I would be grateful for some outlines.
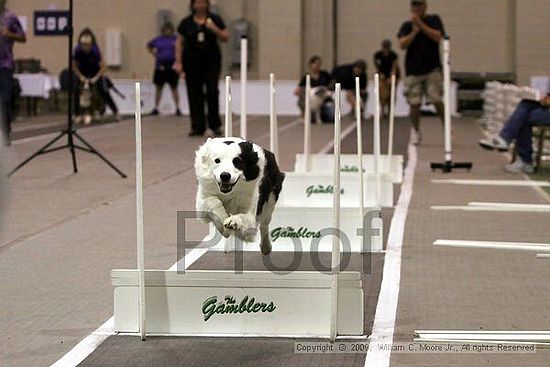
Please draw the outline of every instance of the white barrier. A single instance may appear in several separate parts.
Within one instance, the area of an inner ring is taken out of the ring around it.
[[[363,293],[361,275],[357,272],[340,272],[340,241],[334,236],[331,244],[332,258],[332,270],[329,275],[318,272],[300,272],[277,274],[265,271],[247,271],[239,274],[229,271],[187,271],[183,274],[173,270],[164,271],[143,269],[144,242],[143,237],[143,215],[141,179],[136,181],[138,236],[137,244],[138,260],[138,269],[126,270],[112,270],[111,275],[114,291],[114,330],[119,333],[140,334],[144,341],[146,335],[226,336],[291,337],[307,337],[336,339],[337,335],[350,336],[363,336]],[[136,176],[142,178],[140,114],[139,107],[136,107]],[[333,214],[331,225],[340,229],[340,208],[338,189],[334,197],[334,209],[324,208]],[[338,188],[340,173],[337,162],[334,166],[334,186]],[[340,135],[340,120],[335,123],[336,137]],[[139,88],[136,88],[136,99],[139,103]],[[335,147],[335,153],[339,154],[339,147]],[[330,214],[323,217],[331,218]]]

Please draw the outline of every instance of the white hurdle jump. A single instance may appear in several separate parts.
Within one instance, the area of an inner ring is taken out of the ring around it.
[[[339,272],[340,245],[336,239],[332,244],[332,272],[327,274],[312,271],[277,274],[266,271],[246,271],[240,274],[229,271],[207,271],[143,270],[144,242],[138,225],[138,269],[122,270],[112,270],[111,277],[114,290],[114,329],[117,333],[146,336],[164,335],[169,336],[260,337],[306,337],[335,339],[339,336],[363,336],[363,293],[361,275],[357,272]],[[139,111],[136,111],[136,176],[141,178],[141,137]],[[138,199],[137,214],[138,224],[143,220],[143,206],[138,203],[143,196],[142,187],[137,178],[136,195]],[[336,192],[332,225],[339,229],[339,196]],[[338,187],[339,169],[335,164],[334,186]],[[339,135],[340,121],[334,125]],[[135,92],[139,96],[139,87]]]
[[[307,74],[306,79],[305,107],[304,124],[304,150],[303,154],[297,154],[294,169],[297,172],[325,172],[327,166],[332,166],[332,155],[328,154],[311,154],[311,112],[308,107],[310,104],[310,78]],[[390,105],[389,133],[388,136],[388,151],[386,155],[380,154],[379,159],[379,164],[383,184],[389,180],[394,183],[402,183],[403,177],[403,169],[404,159],[402,155],[393,155],[395,103],[395,75],[392,75],[391,93],[392,97]],[[356,154],[341,154],[341,168],[342,172],[357,172],[359,167]],[[363,154],[363,169],[367,175],[375,173],[375,158],[374,154]],[[357,138],[359,143],[362,137],[361,130],[362,118],[360,112],[360,105],[356,105]],[[358,86],[358,78],[356,78],[356,101],[360,101],[360,92]],[[379,95],[375,85],[374,92],[375,96]]]

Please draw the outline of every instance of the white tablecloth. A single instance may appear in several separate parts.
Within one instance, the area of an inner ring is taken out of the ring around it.
[[[252,80],[248,82],[247,95],[247,109],[249,115],[269,115],[269,80]],[[278,80],[276,86],[276,108],[279,116],[299,116],[300,112],[297,105],[297,97],[293,94],[298,82],[292,80]],[[134,92],[134,81],[125,79],[116,79],[112,82],[127,98],[122,99],[114,93],[110,92],[122,114],[133,114],[135,97]],[[143,81],[141,89],[142,95],[142,113],[149,113],[154,106],[155,87],[151,81]],[[407,116],[409,112],[409,107],[403,94],[404,83],[400,82],[397,89],[396,110],[396,116]],[[161,114],[173,114],[175,109],[169,88],[165,86],[159,108]],[[232,85],[232,109],[235,114],[240,114],[240,80],[235,80]],[[180,108],[183,114],[189,114],[189,108],[186,89],[184,81],[180,81],[179,87],[180,101]],[[369,95],[366,113],[367,117],[372,115],[374,110],[374,83],[369,80]],[[451,113],[457,116],[457,82],[451,82]],[[224,112],[224,81],[220,81],[219,87],[220,93],[220,112]],[[342,113],[347,114],[351,109],[347,102],[342,102]],[[432,106],[426,106],[422,109],[435,110]]]
[[[56,90],[60,89],[60,85],[59,80],[57,76],[43,73],[35,73],[31,74],[15,74],[14,77],[18,79],[22,89],[21,96],[24,97],[35,97],[48,98],[51,90],[57,89]]]
[[[546,94],[550,92],[550,76],[535,76],[531,77],[531,87],[540,91],[541,95],[541,97],[546,95]]]

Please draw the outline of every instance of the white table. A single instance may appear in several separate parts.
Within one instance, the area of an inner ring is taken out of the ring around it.
[[[59,80],[57,76],[43,73],[25,73],[21,74],[15,74],[14,77],[18,79],[22,90],[21,95],[23,97],[28,97],[49,98],[49,95],[52,90],[60,90],[60,85]]]

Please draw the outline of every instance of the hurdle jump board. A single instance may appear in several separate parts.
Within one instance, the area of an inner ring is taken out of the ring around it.
[[[333,202],[333,176],[327,172],[326,166],[324,172],[311,172],[305,173],[291,172],[285,173],[286,176],[283,185],[283,189],[277,202],[278,207],[310,207],[314,208],[325,207],[332,208]],[[360,203],[360,184],[358,174],[348,173],[341,173],[341,205],[344,207],[359,207]],[[393,184],[391,175],[382,173],[380,176],[380,199],[379,204],[383,207],[393,207]],[[376,176],[371,173],[365,173],[364,178],[365,189],[364,204],[367,208],[376,206]]]
[[[295,207],[281,207],[277,206],[274,211],[270,225],[270,237],[272,244],[272,251],[277,252],[332,252],[332,236],[327,235],[323,236],[321,231],[324,229],[333,228],[332,216],[333,208]],[[368,239],[362,236],[363,221],[361,217],[359,208],[350,208],[342,207],[340,211],[340,229],[344,235],[342,241],[348,242],[341,245],[341,251],[358,253],[373,252],[381,252],[383,248],[383,239],[382,220],[378,217],[372,218],[371,228],[379,228],[378,234],[371,236],[370,248],[363,249],[363,243],[367,247]],[[228,248],[231,252],[236,247],[233,237],[223,238],[213,246],[207,245],[214,236],[216,230],[214,226],[210,224],[210,233],[205,237],[201,246],[207,247],[211,251],[224,251]],[[242,242],[242,251],[260,252],[259,234],[254,242]],[[368,213],[369,207],[364,211]]]
[[[330,333],[331,311],[331,289],[332,275],[315,272],[296,272],[282,275],[264,271],[253,271],[236,274],[231,271],[187,271],[180,273],[176,271],[146,270],[145,274],[147,335],[235,336],[298,337],[325,337]],[[138,272],[134,270],[111,270],[111,278],[114,289],[114,332],[137,333],[139,328],[138,311]],[[363,293],[361,275],[357,272],[341,272],[339,276],[338,303],[338,334],[352,336],[363,335]]]
[[[393,155],[390,160],[389,155],[380,155],[379,166],[380,173],[390,173],[393,183],[402,183],[403,179],[403,171],[404,159],[403,155]],[[329,154],[312,154],[310,157],[310,172],[326,172],[328,167],[332,167],[333,163],[333,155]],[[355,154],[341,154],[341,172],[358,172],[358,156]],[[374,173],[374,155],[368,154],[363,154],[363,167],[366,173]],[[296,154],[294,172],[306,172],[306,159],[304,154]]]

